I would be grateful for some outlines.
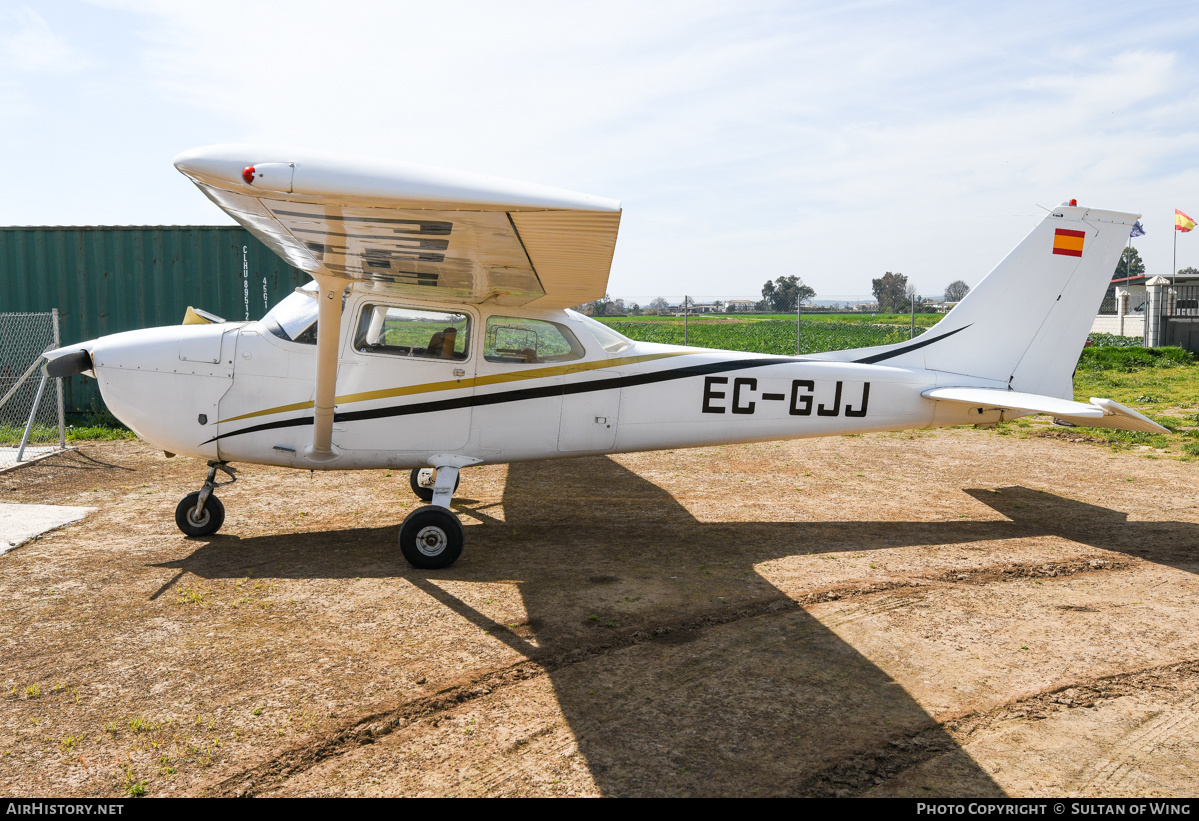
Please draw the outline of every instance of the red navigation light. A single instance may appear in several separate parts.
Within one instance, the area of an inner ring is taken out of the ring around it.
[[[248,184],[252,184],[255,176],[255,170],[254,166],[248,166],[243,170],[242,175],[243,180]]]
[[[1069,206],[1076,207],[1077,205],[1077,199],[1072,198],[1069,202]],[[246,170],[252,173],[253,169],[251,168]]]

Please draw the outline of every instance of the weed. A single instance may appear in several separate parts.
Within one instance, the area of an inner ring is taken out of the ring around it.
[[[35,684],[28,685],[25,689],[25,694],[27,699],[38,699],[42,694],[39,685]]]
[[[124,791],[126,796],[135,798],[142,797],[146,794],[147,780],[138,780],[134,773],[131,765],[123,763],[122,768],[124,776]]]
[[[181,589],[176,599],[176,604],[184,604],[203,605],[205,597],[211,592],[197,589],[189,586]]]
[[[260,716],[263,712],[264,708],[262,707],[258,707],[251,712],[255,716]]]
[[[127,725],[133,733],[149,733],[160,729],[161,725],[144,718],[138,717],[127,719]]]

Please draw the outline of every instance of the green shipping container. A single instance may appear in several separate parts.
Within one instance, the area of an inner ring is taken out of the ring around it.
[[[81,227],[0,227],[0,312],[47,312],[56,307],[60,312],[62,345],[129,330],[180,323],[189,305],[234,321],[258,319],[274,304],[310,278],[292,267],[239,226],[85,226]],[[64,383],[67,412],[79,412],[103,408],[94,380],[76,375]]]

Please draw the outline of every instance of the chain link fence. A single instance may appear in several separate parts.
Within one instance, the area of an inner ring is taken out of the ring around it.
[[[581,305],[579,310],[598,319],[624,335],[636,340],[778,354],[807,354],[888,344],[915,338],[937,322],[955,303],[945,301],[942,295],[923,296],[912,291],[896,297],[880,307],[879,300],[869,295],[821,295],[814,298],[686,295],[617,297]]]
[[[58,311],[47,313],[0,313],[0,471],[65,449],[65,431],[61,380],[48,378],[45,373],[42,354],[59,346]]]

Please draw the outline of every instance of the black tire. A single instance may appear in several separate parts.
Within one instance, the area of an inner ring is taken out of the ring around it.
[[[427,504],[431,502],[433,497],[433,487],[423,487],[419,482],[419,475],[422,470],[432,470],[428,468],[417,468],[410,471],[410,486],[415,495],[422,501]],[[460,472],[456,479],[454,490],[456,492],[460,483],[461,477]]]
[[[404,558],[414,567],[422,569],[438,569],[448,567],[458,559],[462,552],[464,541],[464,530],[457,516],[445,508],[429,505],[418,508],[408,515],[402,524],[399,533],[399,545]]]
[[[200,491],[186,495],[180,502],[176,509],[175,517],[177,525],[182,532],[188,536],[208,536],[218,531],[223,524],[225,516],[224,506],[215,495],[210,495],[205,504],[202,516],[198,520],[193,518],[191,514],[199,503]]]

